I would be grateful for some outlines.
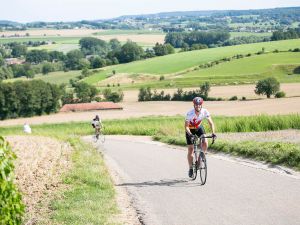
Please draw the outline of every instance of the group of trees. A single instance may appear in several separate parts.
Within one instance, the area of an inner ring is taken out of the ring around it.
[[[25,117],[37,115],[48,114],[52,112],[56,112],[59,106],[59,102],[61,98],[62,94],[62,90],[56,85],[44,82],[40,80],[34,80],[30,81],[19,81],[12,83],[0,83],[0,119],[14,118],[19,117]]]
[[[29,78],[33,78],[35,74],[40,73],[46,74],[50,72],[64,70],[64,71],[73,70],[77,70],[93,68],[100,68],[106,66],[122,63],[126,63],[142,59],[174,53],[174,48],[169,44],[156,44],[153,48],[145,50],[134,42],[128,41],[122,45],[117,39],[113,39],[108,42],[92,37],[81,38],[79,42],[80,46],[80,49],[72,50],[65,54],[62,52],[57,51],[33,50],[28,51],[26,45],[17,43],[13,43],[0,47],[0,80],[16,77],[25,76]],[[25,59],[25,63],[17,65],[4,65],[4,58],[11,58],[9,57],[23,58]]]
[[[300,28],[296,28],[294,29],[289,29],[286,31],[277,31],[273,32],[272,37],[271,35],[271,40],[274,41],[280,40],[293,39],[300,38]]]

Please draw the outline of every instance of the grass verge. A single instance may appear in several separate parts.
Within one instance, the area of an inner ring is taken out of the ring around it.
[[[115,199],[115,191],[107,170],[105,167],[102,156],[90,145],[84,143],[77,137],[75,138],[70,138],[69,141],[74,150],[72,156],[73,167],[65,177],[64,182],[69,188],[58,194],[58,198],[52,201],[51,206],[52,210],[52,219],[59,224],[116,224],[116,220],[115,222],[112,216],[118,213],[117,205]]]

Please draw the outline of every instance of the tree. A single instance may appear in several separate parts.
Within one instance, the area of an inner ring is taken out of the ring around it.
[[[207,99],[208,95],[208,94],[210,90],[210,83],[208,82],[206,82],[200,86],[200,91],[201,95],[204,95]]]
[[[144,50],[134,42],[130,41],[129,41],[123,45],[119,51],[117,51],[115,55],[120,63],[125,63],[141,59],[141,57],[144,53]]]
[[[105,89],[103,92],[103,94],[106,100],[114,102],[119,102],[123,100],[124,95],[122,91],[120,90],[114,92],[110,90],[112,89]]]
[[[92,37],[87,37],[86,38],[82,38],[79,42],[81,51],[86,55],[106,55],[109,50],[109,45],[104,41],[100,39]]]
[[[30,63],[34,63],[36,64],[40,63],[44,61],[49,61],[49,55],[47,51],[45,50],[32,50],[28,52],[26,56],[26,61]]]
[[[83,82],[80,82],[75,84],[75,88],[74,90],[80,102],[91,102],[98,93],[98,90],[93,86]]]
[[[94,57],[91,59],[91,64],[92,68],[100,68],[106,66],[106,60],[98,56]]]
[[[68,51],[65,63],[66,68],[73,70],[81,69],[80,66],[80,59],[83,59],[84,56],[80,50],[73,50],[69,52]]]
[[[27,49],[28,48],[24,45],[18,44],[14,44],[16,45],[12,46],[12,50],[11,55],[14,57],[18,57],[26,55]]]
[[[52,64],[50,63],[44,63],[42,66],[42,72],[44,75],[50,73],[48,72],[53,72],[54,70],[54,68]]]
[[[268,99],[270,96],[276,94],[280,89],[280,84],[277,80],[276,78],[271,77],[258,81],[258,82],[255,89],[255,93],[258,95],[266,95]]]
[[[111,50],[117,50],[121,48],[121,44],[118,40],[114,38],[115,39],[111,39],[109,42],[109,43]]]

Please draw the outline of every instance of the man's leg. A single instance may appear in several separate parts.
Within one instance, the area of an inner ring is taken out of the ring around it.
[[[187,156],[189,167],[189,171],[188,173],[189,177],[192,177],[193,175],[192,162],[193,164],[193,145],[188,145],[188,151]]]
[[[189,167],[190,169],[192,167],[193,157],[193,145],[188,145],[188,152],[187,156]]]
[[[208,142],[206,138],[202,141],[201,145],[203,152],[206,153],[208,146]]]

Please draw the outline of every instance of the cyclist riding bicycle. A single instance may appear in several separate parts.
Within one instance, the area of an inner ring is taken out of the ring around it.
[[[99,116],[97,114],[94,119],[93,118],[91,125],[92,123],[92,125],[95,130],[95,132],[98,136],[102,127],[102,122]]]
[[[193,173],[192,165],[193,157],[193,146],[191,138],[195,135],[200,136],[206,133],[202,124],[203,120],[207,119],[212,132],[212,136],[216,139],[214,124],[209,112],[204,108],[202,108],[203,100],[201,97],[195,97],[193,100],[194,109],[191,110],[187,113],[185,121],[186,141],[188,148],[187,158],[189,166],[189,170],[188,173],[189,177],[192,177]],[[208,144],[207,139],[202,139],[202,141],[201,146],[204,152],[205,153],[206,153],[208,146]]]

